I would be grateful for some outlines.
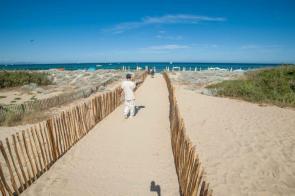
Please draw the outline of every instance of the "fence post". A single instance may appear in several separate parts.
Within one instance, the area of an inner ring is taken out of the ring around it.
[[[52,120],[52,119],[50,119],[46,121],[46,125],[48,130],[50,143],[51,143],[51,148],[53,149],[51,149],[53,160],[54,163],[57,159],[56,146],[54,139],[53,129]]]

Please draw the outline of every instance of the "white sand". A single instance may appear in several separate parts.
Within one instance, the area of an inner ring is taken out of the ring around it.
[[[295,195],[295,111],[291,109],[284,109],[273,106],[267,106],[263,107],[251,103],[225,98],[212,97],[199,94],[195,92],[178,87],[176,91],[177,99],[179,103],[181,113],[184,119],[188,134],[196,146],[203,164],[207,173],[207,177],[213,189],[214,195],[227,196],[241,196],[245,195],[254,196],[259,196],[284,195],[288,196]]]
[[[23,195],[61,195],[65,196],[82,195],[144,195],[158,195],[155,191],[150,190],[152,181],[159,185],[161,190],[161,195],[168,196],[179,195],[177,178],[175,170],[170,141],[170,137],[169,122],[168,118],[169,110],[168,94],[165,82],[162,77],[158,76],[155,79],[147,78],[146,82],[140,87],[136,94],[138,106],[146,106],[140,110],[134,119],[123,119],[121,106],[100,123],[59,160],[55,163],[51,169],[38,179],[35,183],[25,191]]]

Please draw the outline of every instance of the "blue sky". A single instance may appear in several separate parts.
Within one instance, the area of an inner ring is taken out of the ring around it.
[[[233,0],[209,0],[205,1],[181,0],[155,0],[143,1],[139,0],[133,1],[128,0],[120,1],[93,1],[85,0],[81,1],[45,0],[41,1],[21,0],[0,0],[0,63],[13,63],[24,62],[47,63],[84,62],[129,62],[158,61],[215,62],[295,63],[295,0],[249,0],[245,1]]]

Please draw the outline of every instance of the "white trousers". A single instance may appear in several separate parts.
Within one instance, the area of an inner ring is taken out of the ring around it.
[[[135,112],[135,100],[125,100],[124,115],[125,116],[127,116],[129,113],[130,111],[130,116],[134,116]]]

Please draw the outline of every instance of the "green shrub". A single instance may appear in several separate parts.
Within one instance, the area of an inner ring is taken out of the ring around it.
[[[220,83],[207,86],[208,89],[216,89],[217,95],[238,98],[253,102],[264,103],[269,103],[274,104],[280,106],[288,106],[295,107],[295,65],[284,65],[279,67],[246,72],[245,79],[233,80],[224,81]]]
[[[48,79],[48,74],[44,73],[33,72],[19,71],[0,71],[0,88],[4,88],[20,86],[32,83],[35,83],[39,85],[48,85],[52,83],[53,82]]]
[[[14,113],[16,112],[8,111],[5,116],[5,119],[1,119],[4,121],[0,121],[0,125],[3,126],[8,126],[15,125],[15,123],[20,121],[23,117],[24,116]]]

